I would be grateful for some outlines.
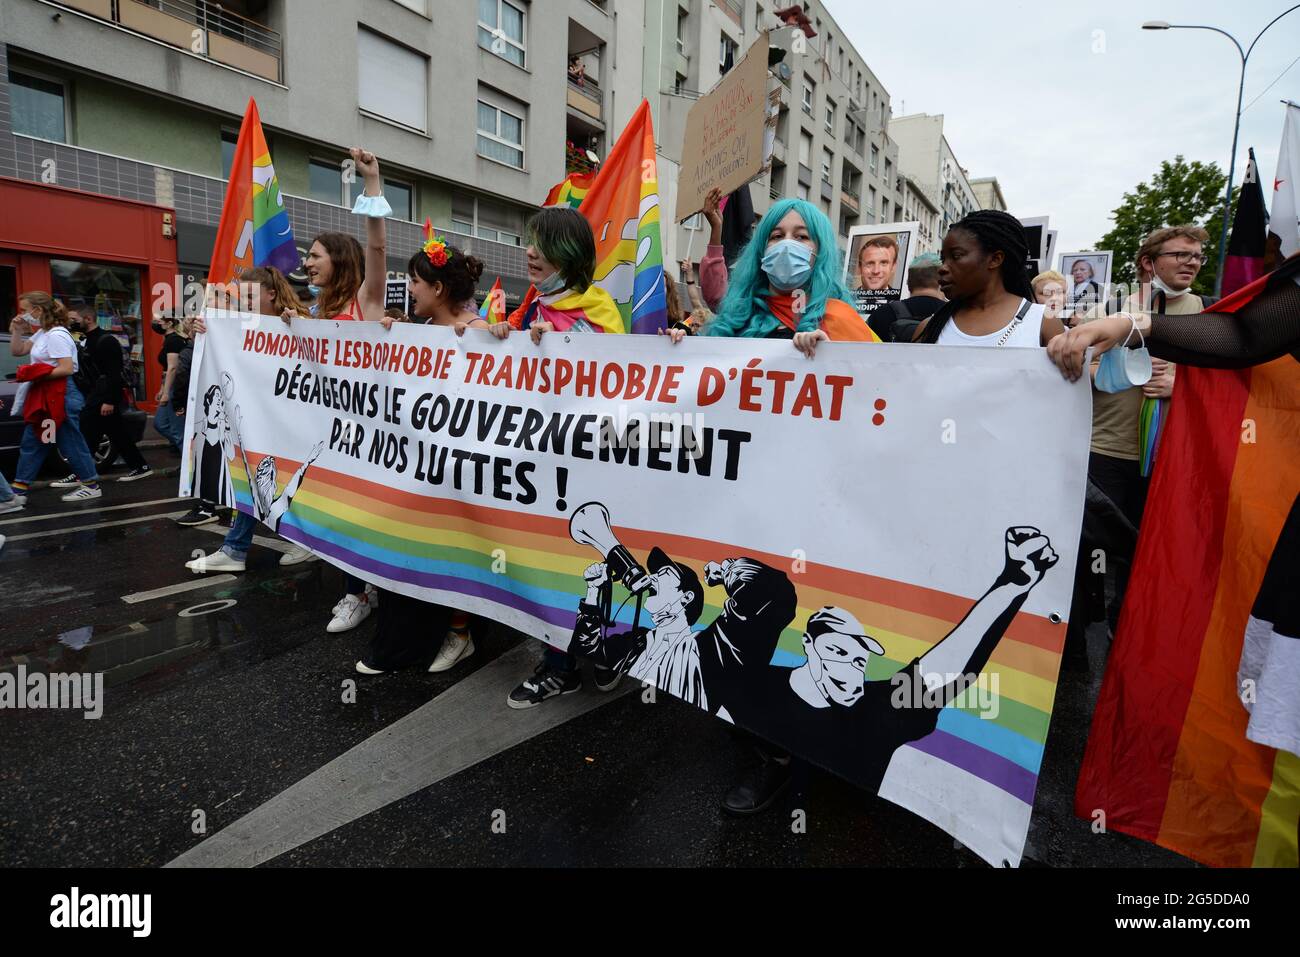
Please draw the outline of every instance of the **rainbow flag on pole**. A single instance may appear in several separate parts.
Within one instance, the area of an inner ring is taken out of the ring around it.
[[[1267,603],[1266,572],[1295,586],[1294,553],[1287,553],[1284,530],[1293,507],[1300,510],[1300,366],[1290,355],[1250,369],[1219,370],[1180,365],[1178,388],[1168,410],[1124,606],[1096,708],[1075,798],[1075,814],[1114,830],[1134,835],[1211,866],[1298,867],[1297,822],[1300,817],[1300,755],[1255,741],[1254,716],[1265,699],[1264,678],[1247,686],[1248,656]],[[1300,258],[1293,257],[1285,266],[1217,303],[1210,312],[1235,313],[1270,282],[1286,283],[1300,273]],[[1300,641],[1283,633],[1285,622],[1279,617],[1272,642]]]
[[[498,276],[479,310],[479,317],[491,324],[495,324],[506,320],[505,303],[505,298],[500,279]]]
[[[567,205],[573,208],[579,208],[586,196],[595,178],[595,174],[573,173],[562,182],[553,187],[542,205],[548,207]]]
[[[231,281],[240,269],[259,266],[272,266],[287,274],[295,270],[300,262],[290,223],[261,124],[256,101],[250,98],[240,129],[208,275],[208,283],[223,283]]]

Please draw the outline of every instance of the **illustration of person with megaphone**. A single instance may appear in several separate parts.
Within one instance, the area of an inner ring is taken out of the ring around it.
[[[581,544],[590,545],[606,559],[586,569],[587,595],[581,603],[570,650],[588,657],[599,667],[608,668],[652,684],[698,706],[731,720],[720,702],[710,701],[706,673],[739,672],[743,665],[742,649],[755,646],[771,648],[795,615],[796,591],[786,575],[753,559],[739,558],[707,563],[705,570],[707,584],[724,586],[728,597],[719,616],[701,631],[694,630],[703,608],[703,588],[696,572],[684,563],[672,561],[658,546],[652,548],[643,568],[612,532],[608,508],[593,501],[576,509],[570,521],[570,536]],[[617,578],[637,601],[632,630],[611,634],[612,581]],[[651,623],[640,624],[643,610]]]

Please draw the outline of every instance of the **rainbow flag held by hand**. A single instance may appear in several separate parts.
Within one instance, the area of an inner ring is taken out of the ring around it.
[[[256,101],[250,98],[240,129],[208,275],[209,284],[230,282],[240,269],[270,265],[288,275],[301,263],[261,123]]]
[[[492,324],[506,321],[505,298],[499,276],[491,288],[488,295],[484,300],[479,311],[479,317]]]

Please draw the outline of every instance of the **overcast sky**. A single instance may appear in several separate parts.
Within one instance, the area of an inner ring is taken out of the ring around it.
[[[1125,192],[1153,175],[1161,161],[1178,155],[1228,166],[1240,60],[1229,39],[1206,30],[1141,31],[1144,20],[1215,26],[1235,35],[1245,49],[1268,21],[1292,4],[1278,0],[1093,0],[1085,3],[939,0],[927,3],[865,3],[860,0],[824,0],[832,14],[890,94],[894,113],[943,113],[947,140],[971,177],[997,176],[1011,211],[1021,217],[1050,215],[1060,251],[1091,249],[1110,226],[1109,214]],[[1276,23],[1254,48],[1247,66],[1244,108],[1286,69],[1287,73],[1243,113],[1235,183],[1241,183],[1248,147],[1254,146],[1269,203],[1286,98],[1300,103],[1300,62],[1287,69],[1300,55],[1299,9]]]

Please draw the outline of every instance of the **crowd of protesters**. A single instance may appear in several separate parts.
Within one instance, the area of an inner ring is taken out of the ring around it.
[[[1071,283],[1058,271],[1031,274],[1026,233],[1014,215],[980,210],[951,226],[938,254],[924,254],[910,262],[907,297],[863,319],[842,279],[834,226],[813,203],[791,198],[775,201],[728,263],[723,253],[721,197],[715,190],[705,202],[710,235],[698,268],[688,259],[679,264],[689,308],[682,308],[673,279],[666,277],[667,329],[675,344],[692,335],[785,339],[810,358],[824,340],[1043,349],[1070,379],[1089,373],[1095,389],[1083,554],[1101,542],[1110,552],[1109,582],[1079,561],[1066,653],[1067,665],[1082,654],[1083,630],[1093,620],[1116,627],[1156,449],[1141,447],[1141,424],[1151,405],[1173,401],[1177,361],[1238,366],[1296,351],[1300,286],[1275,282],[1257,306],[1238,312],[1230,329],[1201,314],[1208,302],[1190,290],[1205,261],[1203,229],[1175,224],[1151,232],[1136,255],[1139,288],[1121,302],[1069,303]],[[474,308],[483,263],[434,234],[408,261],[409,315],[384,308],[387,204],[374,154],[354,148],[351,155],[365,183],[353,211],[366,219],[366,244],[342,233],[323,233],[312,240],[304,265],[312,299],[305,305],[286,278],[272,267],[247,270],[217,304],[288,321],[315,318],[450,326],[458,333],[480,326],[497,336],[526,335],[536,344],[547,334],[622,331],[613,301],[593,280],[597,254],[591,228],[579,211],[566,207],[543,208],[528,225],[527,273],[536,293],[505,322],[488,323]],[[25,431],[13,484],[0,475],[0,513],[22,508],[51,445],[56,445],[73,473],[54,484],[70,502],[99,498],[103,492],[91,448],[106,434],[128,469],[119,482],[145,478],[151,470],[121,423],[125,386],[121,346],[86,313],[70,312],[44,292],[24,293],[10,328],[12,354],[31,359],[22,368]],[[345,574],[344,595],[332,609],[327,632],[350,632],[375,613],[373,636],[354,667],[365,676],[416,666],[446,672],[474,654],[470,617],[462,610],[409,598]],[[162,313],[152,323],[163,339],[155,427],[177,454],[184,444],[194,336],[206,333],[204,322]],[[757,813],[772,804],[799,767],[790,757],[753,738],[760,759],[726,795],[722,806],[736,814]],[[537,667],[507,696],[508,707],[522,710],[583,689],[579,657],[547,646]],[[193,572],[244,572],[258,521],[237,511],[220,549],[187,563]],[[1148,381],[1134,384],[1110,373],[1103,351],[1136,343],[1135,334],[1156,354]],[[218,503],[200,498],[180,524],[197,525],[218,521]],[[593,661],[596,688],[611,692],[624,675]],[[291,543],[278,560],[286,565],[311,559],[311,553]],[[679,577],[684,601],[700,600],[674,565],[655,572]],[[1085,369],[1084,350],[1091,344],[1099,352]],[[1295,278],[1294,257],[1277,274]]]

